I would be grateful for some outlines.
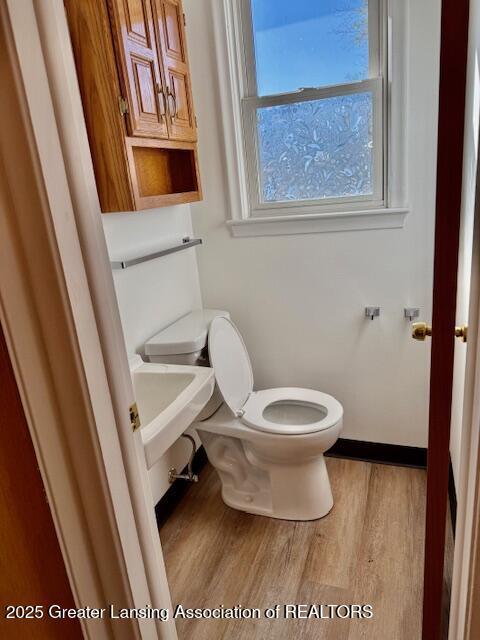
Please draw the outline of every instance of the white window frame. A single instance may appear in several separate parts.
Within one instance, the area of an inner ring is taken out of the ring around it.
[[[382,78],[375,78],[353,83],[331,86],[325,88],[300,90],[294,93],[264,97],[250,97],[242,99],[243,130],[251,216],[272,215],[294,215],[298,212],[307,213],[310,208],[319,211],[343,210],[347,208],[358,208],[364,206],[380,207],[384,205],[383,195],[384,185],[383,121],[382,117],[383,103]],[[293,201],[263,202],[261,196],[262,187],[261,182],[256,116],[258,108],[284,105],[365,92],[371,92],[373,97],[373,178],[374,190],[372,194],[353,196],[343,196],[327,198],[306,199]]]
[[[379,24],[378,28],[369,29],[370,78],[362,81],[317,89],[303,89],[296,92],[272,96],[257,97],[254,49],[250,0],[223,0],[213,3],[220,90],[230,202],[230,220],[226,221],[234,235],[262,235],[360,229],[395,228],[402,227],[407,213],[405,174],[405,107],[403,57],[405,38],[406,3],[389,0],[369,0],[369,24]],[[256,108],[362,92],[371,91],[374,97],[374,195],[283,202],[261,202],[256,123]]]

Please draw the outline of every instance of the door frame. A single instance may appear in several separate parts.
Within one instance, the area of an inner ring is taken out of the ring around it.
[[[458,503],[450,619],[449,640],[476,640],[480,635],[480,624],[477,611],[480,598],[480,410],[480,162],[477,166],[475,209],[472,255],[470,303],[469,308],[469,336],[467,353],[460,464],[460,477],[458,487]],[[477,607],[472,606],[476,601]]]
[[[44,480],[77,605],[91,604],[91,595],[118,592],[130,603],[147,594],[153,606],[170,607],[170,596],[158,534],[148,502],[148,477],[140,472],[141,442],[131,434],[126,405],[134,399],[102,228],[96,189],[66,21],[61,0],[6,0],[0,10],[0,20],[11,28],[11,50],[15,49],[18,85],[24,90],[21,114],[28,144],[23,150],[35,164],[31,182],[37,187],[37,200],[25,201],[25,176],[18,177],[11,168],[6,172],[7,188],[25,205],[30,202],[27,213],[13,198],[2,225],[2,267],[8,262],[9,278],[0,279],[0,312]],[[460,595],[470,581],[465,562],[473,568],[468,541],[475,525],[466,518],[460,539],[465,541],[462,564],[456,549],[452,603],[461,618],[463,604]],[[132,627],[129,637],[176,639],[175,624]],[[442,334],[451,349],[450,336],[455,319],[443,320],[445,331],[436,324],[442,320],[436,312],[432,354],[437,353]],[[116,555],[110,558],[110,566],[119,566],[119,573],[96,571],[107,539]],[[472,475],[459,490],[475,494],[478,463],[471,460]],[[446,500],[444,453],[438,457],[441,483],[436,485]],[[85,637],[102,638],[99,626],[84,621]],[[80,389],[74,412],[69,405],[65,386]],[[458,3],[442,0],[445,8],[455,22],[459,20]],[[468,384],[473,380],[480,357],[476,352],[469,365]],[[470,352],[478,328],[470,318]],[[65,340],[64,358],[58,358],[60,336]],[[22,165],[14,159],[21,150],[11,149],[12,167]],[[55,280],[42,266],[54,263]],[[475,408],[480,406],[479,388],[473,398]],[[447,428],[442,428],[442,437],[448,448]],[[93,526],[87,526],[93,515],[100,515]],[[451,164],[447,179],[440,187],[451,182]],[[51,307],[56,311],[54,324],[51,320]],[[451,639],[465,638],[459,631]],[[432,485],[432,458],[429,471]],[[445,45],[455,45],[447,37]],[[34,282],[41,286],[32,291]],[[428,528],[432,536],[432,519]]]
[[[171,604],[145,464],[140,432],[133,434],[128,411],[134,397],[101,221],[97,196],[62,0],[7,0],[0,4],[0,32],[3,51],[0,80],[6,87],[0,107],[0,317],[76,606],[141,608],[148,606],[171,609]],[[113,620],[106,615],[103,619],[81,619],[83,637],[96,639],[177,639],[174,621],[125,619]],[[68,98],[64,106],[68,112],[70,137],[61,135],[61,123],[51,89],[56,68],[63,69],[65,90],[78,98],[79,110],[72,112]],[[74,170],[82,187],[82,208],[72,175]],[[76,164],[67,161],[64,144],[79,158]],[[47,56],[44,38],[51,38],[50,55],[55,57],[57,68]]]

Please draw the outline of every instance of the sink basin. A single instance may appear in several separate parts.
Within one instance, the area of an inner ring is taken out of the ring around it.
[[[206,367],[144,363],[138,355],[130,360],[130,368],[133,386],[141,423],[140,431],[144,447],[147,466],[149,470],[186,430],[197,417],[212,395],[214,388],[214,378],[213,369]]]

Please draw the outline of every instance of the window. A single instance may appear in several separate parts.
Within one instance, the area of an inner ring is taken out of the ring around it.
[[[233,120],[237,130],[233,139],[239,155],[236,169],[244,178],[243,210],[241,218],[291,217],[385,209],[392,204],[388,202],[388,152],[389,130],[386,88],[387,84],[386,63],[388,38],[386,0],[224,0],[230,87],[232,91]]]

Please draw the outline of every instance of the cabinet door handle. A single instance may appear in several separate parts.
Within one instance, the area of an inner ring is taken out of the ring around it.
[[[172,121],[172,123],[174,119],[178,112],[177,102],[176,98],[175,93],[170,90],[170,88],[167,88],[167,99],[171,98],[173,101],[173,112],[170,106],[170,100],[167,100],[169,106],[170,116]]]
[[[157,83],[156,90],[157,88],[157,94],[159,98],[160,111],[160,115],[163,119],[166,115],[166,101],[164,87]]]

